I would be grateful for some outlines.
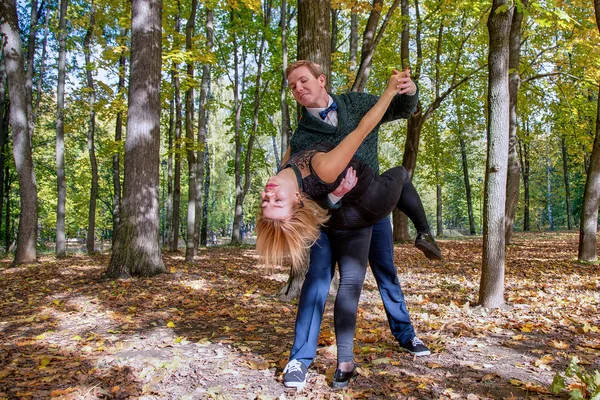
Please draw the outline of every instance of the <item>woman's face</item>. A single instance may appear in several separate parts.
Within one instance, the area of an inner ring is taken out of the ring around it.
[[[275,220],[282,220],[290,218],[293,212],[293,206],[299,202],[299,194],[296,190],[295,183],[285,179],[282,179],[277,176],[273,176],[269,178],[261,195],[261,206],[264,218]]]

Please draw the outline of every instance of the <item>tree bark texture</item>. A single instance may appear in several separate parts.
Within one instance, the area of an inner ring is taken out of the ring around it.
[[[0,4],[0,14],[2,18],[0,26],[0,32],[5,38],[3,49],[8,82],[10,106],[10,115],[9,120],[13,135],[13,155],[19,183],[20,207],[19,227],[17,237],[17,247],[12,266],[36,262],[37,226],[38,209],[37,211],[38,198],[35,173],[33,164],[28,127],[28,112],[25,89],[25,78],[22,51],[22,44],[19,33],[16,2],[12,0],[2,0]]]
[[[598,97],[598,101],[596,120],[596,130],[592,153],[590,160],[590,164],[586,181],[581,215],[578,256],[579,261],[597,261],[596,246],[597,223],[598,213],[598,205],[600,197],[600,97]],[[600,0],[594,0],[595,18],[598,29],[600,32]],[[597,93],[600,95],[600,85]]]
[[[505,217],[506,186],[509,131],[509,85],[508,72],[509,50],[509,33],[512,8],[501,10],[508,6],[507,0],[494,0],[487,24],[489,33],[488,78],[488,126],[487,130],[488,140],[484,202],[483,243],[482,270],[479,292],[479,303],[486,308],[500,308],[504,303],[505,238],[504,233]]]
[[[162,0],[132,0],[132,24],[131,57],[128,104],[127,134],[125,145],[124,183],[122,210],[122,217],[119,228],[119,240],[114,248],[107,272],[108,277],[152,276],[166,271],[161,257],[159,239],[159,180],[160,110],[161,61],[162,49],[161,36]]]
[[[6,101],[7,91],[6,93],[7,83],[6,69],[5,67],[4,58],[0,56],[0,229],[3,222],[1,218],[4,208],[4,183],[7,178],[4,173],[6,161],[5,157],[6,147],[8,140],[8,133],[9,129],[8,125],[9,109],[9,102]],[[3,39],[0,39],[0,46],[3,46]],[[6,228],[8,230],[8,224]]]
[[[529,156],[529,145],[527,141],[520,140],[519,143],[521,164],[522,166],[521,172],[523,181],[523,197],[524,201],[523,208],[523,231],[530,231],[530,201],[529,178],[530,165]],[[527,135],[527,131],[525,130],[524,134]]]
[[[242,241],[240,229],[243,216],[243,194],[241,160],[242,155],[241,111],[244,98],[244,80],[241,79],[242,83],[240,88],[240,55],[238,54],[237,35],[237,31],[232,32],[232,40],[234,52],[233,56],[234,60],[233,104],[235,118],[234,127],[235,154],[234,163],[235,185],[235,198],[234,217],[232,227],[232,234],[230,243],[234,245],[239,245]],[[242,49],[242,73],[244,76],[246,71],[245,54],[245,49]],[[230,20],[232,25],[236,23],[235,10],[230,11]]]
[[[59,25],[59,46],[58,69],[57,104],[56,129],[56,155],[57,177],[57,190],[58,194],[57,205],[56,251],[56,257],[66,257],[66,234],[65,229],[66,207],[66,191],[65,162],[64,155],[65,151],[64,138],[64,111],[66,68],[66,16],[68,4],[68,0],[60,0]]]
[[[115,152],[112,159],[113,200],[113,227],[112,246],[114,249],[115,243],[118,239],[117,233],[120,219],[121,201],[120,152]],[[119,58],[118,70],[119,74],[118,86],[117,88],[119,99],[123,100],[125,87],[126,57],[123,52]],[[123,114],[120,110],[116,115],[115,130],[115,143],[120,144],[122,140]],[[124,44],[127,38],[127,29],[121,29],[120,38],[122,44]]]
[[[197,153],[196,199],[196,220],[195,235],[198,239],[197,243],[201,244],[201,227],[204,222],[203,207],[203,194],[204,196],[203,184],[205,180],[205,159],[207,142],[208,116],[209,110],[207,106],[210,88],[211,72],[211,64],[205,63],[202,68],[202,77],[199,104],[198,137],[199,149]],[[206,12],[206,24],[207,46],[208,51],[212,51],[213,43],[213,11],[209,9]],[[196,248],[197,253],[197,245],[195,242]]]
[[[578,252],[578,261],[590,262],[597,261],[596,243],[598,212],[598,208],[600,197],[600,98],[599,96],[596,120],[596,130],[589,170],[586,181],[581,215]],[[595,0],[596,16],[597,22],[600,28],[600,0]],[[598,93],[600,96],[600,86]]]
[[[517,120],[517,114],[518,93],[521,81],[520,74],[520,57],[522,30],[523,13],[516,8],[513,13],[509,37],[509,93],[510,97],[509,110],[509,141],[508,158],[507,181],[505,215],[505,244],[510,245],[516,212],[518,206],[520,171],[521,167],[517,151],[517,129],[518,125]],[[527,7],[527,0],[521,0],[522,7]]]
[[[194,94],[193,85],[189,85],[185,93],[185,113],[186,151],[188,166],[188,193],[187,216],[187,233],[185,258],[186,262],[192,262],[195,255],[195,241],[196,199],[197,188],[196,187],[196,175],[197,171],[196,156],[194,149],[194,134],[193,130],[194,108]],[[191,53],[193,49],[192,40],[192,36],[194,32],[197,7],[197,0],[192,0],[190,14],[186,26],[186,52]],[[187,80],[192,83],[194,79],[194,63],[190,60],[187,61]]]
[[[374,52],[386,29],[390,19],[396,9],[400,3],[400,0],[395,0],[390,7],[379,30],[377,29],[383,5],[383,0],[373,0],[372,10],[368,19],[363,36],[363,44],[361,52],[361,59],[355,81],[353,85],[352,91],[364,92],[370,71]]]
[[[33,136],[35,127],[35,122],[33,118],[34,113],[33,110],[33,85],[34,65],[38,19],[38,5],[37,0],[32,0],[31,3],[30,26],[27,48],[26,75],[25,82],[25,88],[27,108],[29,138],[31,142]]]
[[[88,101],[89,111],[89,121],[87,143],[88,152],[91,166],[91,181],[88,216],[88,223],[86,247],[89,255],[95,253],[95,233],[96,211],[98,192],[98,169],[95,151],[95,118],[96,114],[95,109],[95,85],[93,75],[93,71],[94,67],[91,60],[91,45],[95,21],[95,6],[92,0],[90,13],[90,17],[88,29],[84,39],[84,47],[86,71],[87,84],[89,95]]]
[[[298,0],[298,40],[297,49],[298,59],[307,59],[317,63],[321,66],[327,79],[326,86],[327,90],[331,90],[331,52],[330,21],[331,5],[330,0],[317,1],[305,0]]]

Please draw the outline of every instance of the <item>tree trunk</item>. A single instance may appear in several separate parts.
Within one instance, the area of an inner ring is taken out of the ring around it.
[[[281,142],[280,155],[282,159],[287,151],[292,134],[292,131],[290,123],[290,119],[289,108],[287,102],[287,78],[285,73],[288,64],[287,51],[287,4],[286,0],[282,0],[281,9],[282,48],[282,75],[280,100],[282,116],[281,127],[282,127],[281,136]],[[279,159],[279,158],[276,152],[276,159]],[[279,161],[277,160],[277,165],[279,166]]]
[[[37,83],[36,92],[36,97],[35,106],[33,110],[32,120],[35,127],[37,116],[39,111],[39,107],[41,102],[42,86],[43,80],[44,78],[46,54],[47,52],[47,41],[49,29],[48,23],[49,19],[48,13],[47,11],[44,20],[44,36],[42,44],[42,52],[40,62],[39,78]]]
[[[196,204],[196,174],[197,172],[193,126],[194,111],[193,92],[194,85],[189,85],[185,93],[185,121],[186,143],[185,143],[188,167],[188,193],[187,216],[187,231],[185,261],[192,262],[195,255],[195,242],[194,238],[195,234]],[[186,25],[186,51],[190,55],[193,49],[192,42],[192,37],[195,27],[195,20],[197,8],[197,0],[192,0],[190,15]],[[188,60],[186,69],[187,73],[187,80],[193,83],[194,75],[194,64],[192,60]]]
[[[112,162],[113,197],[113,224],[112,247],[113,249],[118,238],[117,235],[120,218],[121,202],[121,189],[120,166],[120,150],[113,155]],[[126,56],[123,52],[119,58],[119,66],[118,95],[120,100],[124,98],[126,65]],[[119,150],[122,137],[123,115],[121,111],[119,111],[116,116],[115,129],[115,143],[119,145]],[[121,29],[120,37],[122,45],[127,41],[127,29]]]
[[[132,20],[131,61],[129,85],[127,131],[125,146],[124,187],[121,220],[118,233],[119,239],[114,249],[107,271],[107,276],[114,278],[136,276],[152,276],[166,271],[161,257],[159,239],[159,185],[160,111],[161,60],[162,0],[132,0]]]
[[[9,166],[7,165],[4,172],[4,190],[6,197],[6,203],[5,226],[5,253],[8,254],[10,247],[11,240],[12,236],[11,231],[11,204],[10,197],[11,179]]]
[[[581,215],[578,256],[578,261],[589,262],[597,261],[596,246],[597,225],[598,213],[598,206],[600,198],[600,97],[598,97],[598,103],[596,121],[596,130],[589,170],[586,181]],[[595,0],[596,18],[600,28],[600,0]],[[600,87],[598,93],[600,96]]]
[[[512,8],[506,0],[494,0],[488,21],[489,43],[488,66],[489,70],[488,85],[488,137],[484,205],[483,242],[482,271],[479,292],[479,304],[487,308],[498,308],[504,304],[504,276],[505,242],[504,230],[505,222],[506,182],[507,173],[509,130],[509,85],[508,72],[509,50],[508,42]]]
[[[552,211],[551,192],[552,189],[551,184],[551,163],[549,157],[546,157],[546,164],[547,186],[547,210],[549,223],[550,227],[550,231],[554,231],[554,224]],[[548,145],[546,149],[546,153],[548,155],[549,147]]]
[[[19,183],[20,206],[20,212],[16,254],[11,266],[36,262],[37,226],[37,209],[38,197],[28,129],[28,109],[26,100],[25,81],[22,52],[22,44],[19,34],[16,2],[12,0],[0,1],[0,13],[3,17],[0,27],[0,32],[5,38],[3,50],[8,81],[10,108],[10,115],[9,119],[13,134],[13,155]]]
[[[514,225],[514,221],[518,204],[519,192],[520,165],[517,150],[517,113],[518,93],[521,81],[520,74],[520,57],[522,30],[523,13],[517,8],[514,9],[510,28],[509,45],[509,93],[510,97],[509,110],[509,138],[508,161],[505,215],[505,244],[510,245]],[[521,6],[526,8],[528,0],[522,0]]]
[[[315,62],[321,66],[327,79],[326,86],[327,90],[331,90],[331,52],[330,17],[331,4],[330,0],[317,1],[303,0],[298,0],[298,59],[307,59]]]
[[[66,19],[68,0],[60,0],[59,27],[59,48],[58,71],[57,100],[56,133],[56,153],[57,175],[57,190],[58,194],[57,205],[56,251],[56,257],[66,257],[66,234],[65,229],[66,207],[66,190],[65,167],[64,152],[65,154],[64,135],[64,111],[66,68]]]
[[[599,86],[597,101],[596,130],[588,175],[586,181],[581,215],[578,257],[579,261],[597,261],[596,248],[596,242],[598,211],[598,207],[600,196],[600,88]],[[600,0],[594,0],[595,18],[598,29],[600,32]]]
[[[203,187],[204,191],[203,200],[202,225],[201,236],[201,243],[204,247],[208,245],[207,237],[208,239],[208,226],[209,204],[210,184],[211,180],[210,176],[211,172],[210,163],[210,154],[208,146],[208,142],[205,147],[205,151],[204,160],[205,166],[204,183]],[[208,120],[208,114],[207,117]]]
[[[195,243],[196,247],[195,251],[197,252],[197,246],[201,241],[201,228],[205,219],[203,213],[204,209],[203,204],[203,195],[204,193],[203,186],[206,170],[205,161],[207,141],[208,117],[209,110],[207,104],[209,95],[211,75],[211,65],[207,63],[203,65],[201,89],[199,103],[198,140],[200,149],[197,154],[196,205],[196,222],[195,235],[198,239]],[[208,51],[212,51],[213,43],[213,10],[208,9],[206,13],[206,23],[207,45]],[[206,245],[206,232],[205,235],[204,245]]]
[[[442,186],[438,182],[437,187],[436,195],[437,203],[436,215],[437,229],[437,236],[439,237],[443,236],[443,229],[442,206]]]
[[[567,219],[567,229],[570,230],[572,229],[572,217],[571,206],[570,187],[570,183],[568,167],[568,158],[567,147],[566,143],[565,138],[561,138],[561,149],[563,168],[563,174],[565,189],[565,196]]]
[[[351,11],[350,33],[349,52],[349,76],[354,76],[356,72],[357,66],[358,35],[358,14],[355,6]],[[350,86],[352,82],[348,82],[348,86]]]
[[[472,195],[469,176],[469,172],[467,158],[466,145],[464,139],[461,134],[460,140],[461,154],[463,174],[465,185],[465,191],[467,203],[468,211],[469,224],[470,234],[475,236],[476,232],[474,216],[472,201]]]
[[[88,254],[95,254],[95,232],[96,210],[98,191],[98,169],[95,151],[95,85],[93,76],[93,72],[94,67],[91,61],[91,44],[95,22],[95,3],[92,1],[90,13],[90,17],[88,29],[84,41],[84,49],[86,70],[87,84],[89,92],[89,122],[87,144],[91,167],[91,183],[89,204],[88,225],[86,246]]]
[[[330,48],[332,53],[336,52],[337,51],[338,41],[339,26],[338,22],[339,16],[339,10],[334,8],[331,8],[331,30],[330,35],[331,43]]]
[[[366,85],[372,63],[373,54],[377,45],[381,39],[386,28],[393,13],[400,3],[400,0],[395,0],[390,7],[379,30],[377,30],[383,4],[383,0],[373,0],[372,10],[368,19],[363,36],[363,44],[361,52],[361,59],[355,81],[352,87],[352,91],[363,92]]]
[[[529,160],[529,147],[528,142],[524,141],[519,141],[520,149],[521,164],[523,167],[521,170],[523,182],[524,197],[523,214],[523,231],[530,231],[530,201],[529,178],[530,165]],[[523,133],[527,136],[527,130]]]
[[[6,93],[7,79],[4,59],[3,56],[0,60],[0,228],[3,222],[2,219],[2,215],[4,208],[4,181],[8,178],[4,173],[6,159],[5,161],[6,147],[8,140],[8,134],[9,102],[7,102],[7,91]],[[4,44],[1,38],[0,43]]]
[[[182,115],[180,93],[180,89],[179,78],[176,72],[174,72],[175,76],[174,88],[175,104],[175,157],[174,170],[173,193],[173,198],[172,202],[173,206],[172,223],[172,235],[170,238],[170,251],[175,253],[178,249],[179,237],[180,213],[181,193],[181,154],[180,150],[181,146],[182,120],[181,115]],[[172,67],[176,70],[176,66]]]
[[[30,28],[28,39],[26,69],[25,87],[28,121],[29,139],[31,142],[34,132],[35,126],[35,122],[33,119],[34,112],[33,111],[33,82],[36,39],[38,20],[38,5],[37,0],[31,0],[31,12],[29,24]]]

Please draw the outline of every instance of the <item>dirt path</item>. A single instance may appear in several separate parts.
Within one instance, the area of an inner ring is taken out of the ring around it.
[[[335,343],[332,320],[332,300],[328,301],[320,341],[320,348],[306,388],[300,393],[283,388],[280,376],[291,346],[296,305],[278,302],[276,295],[286,278],[284,269],[268,275],[257,265],[253,248],[214,247],[202,250],[193,265],[184,263],[182,256],[165,254],[165,262],[172,273],[148,279],[113,281],[101,279],[109,256],[78,256],[58,261],[51,257],[42,257],[39,265],[9,269],[7,259],[0,268],[0,398],[16,398],[271,399],[462,399],[557,398],[547,391],[556,371],[564,371],[571,356],[576,355],[587,370],[600,369],[600,274],[597,267],[575,264],[576,234],[520,235],[507,255],[506,297],[509,309],[489,311],[471,306],[477,300],[481,249],[479,240],[439,241],[447,262],[431,263],[409,244],[396,247],[396,259],[410,311],[419,335],[434,352],[430,357],[415,358],[400,350],[391,335],[374,281],[369,272],[361,300],[355,350],[361,375],[348,391],[334,391],[329,387],[335,364]]]

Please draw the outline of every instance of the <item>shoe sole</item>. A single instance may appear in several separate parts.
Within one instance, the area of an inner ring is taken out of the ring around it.
[[[418,357],[425,356],[427,356],[431,354],[431,351],[416,352],[412,352],[407,350],[409,353]]]
[[[289,383],[284,382],[284,386],[288,388],[295,388],[299,390],[300,390],[306,385],[306,381],[302,382],[287,382]]]
[[[416,243],[415,246],[418,249],[423,252],[426,257],[427,258],[431,260],[442,260],[443,258],[441,254],[436,251],[431,249],[430,247],[425,244],[421,243]]]

